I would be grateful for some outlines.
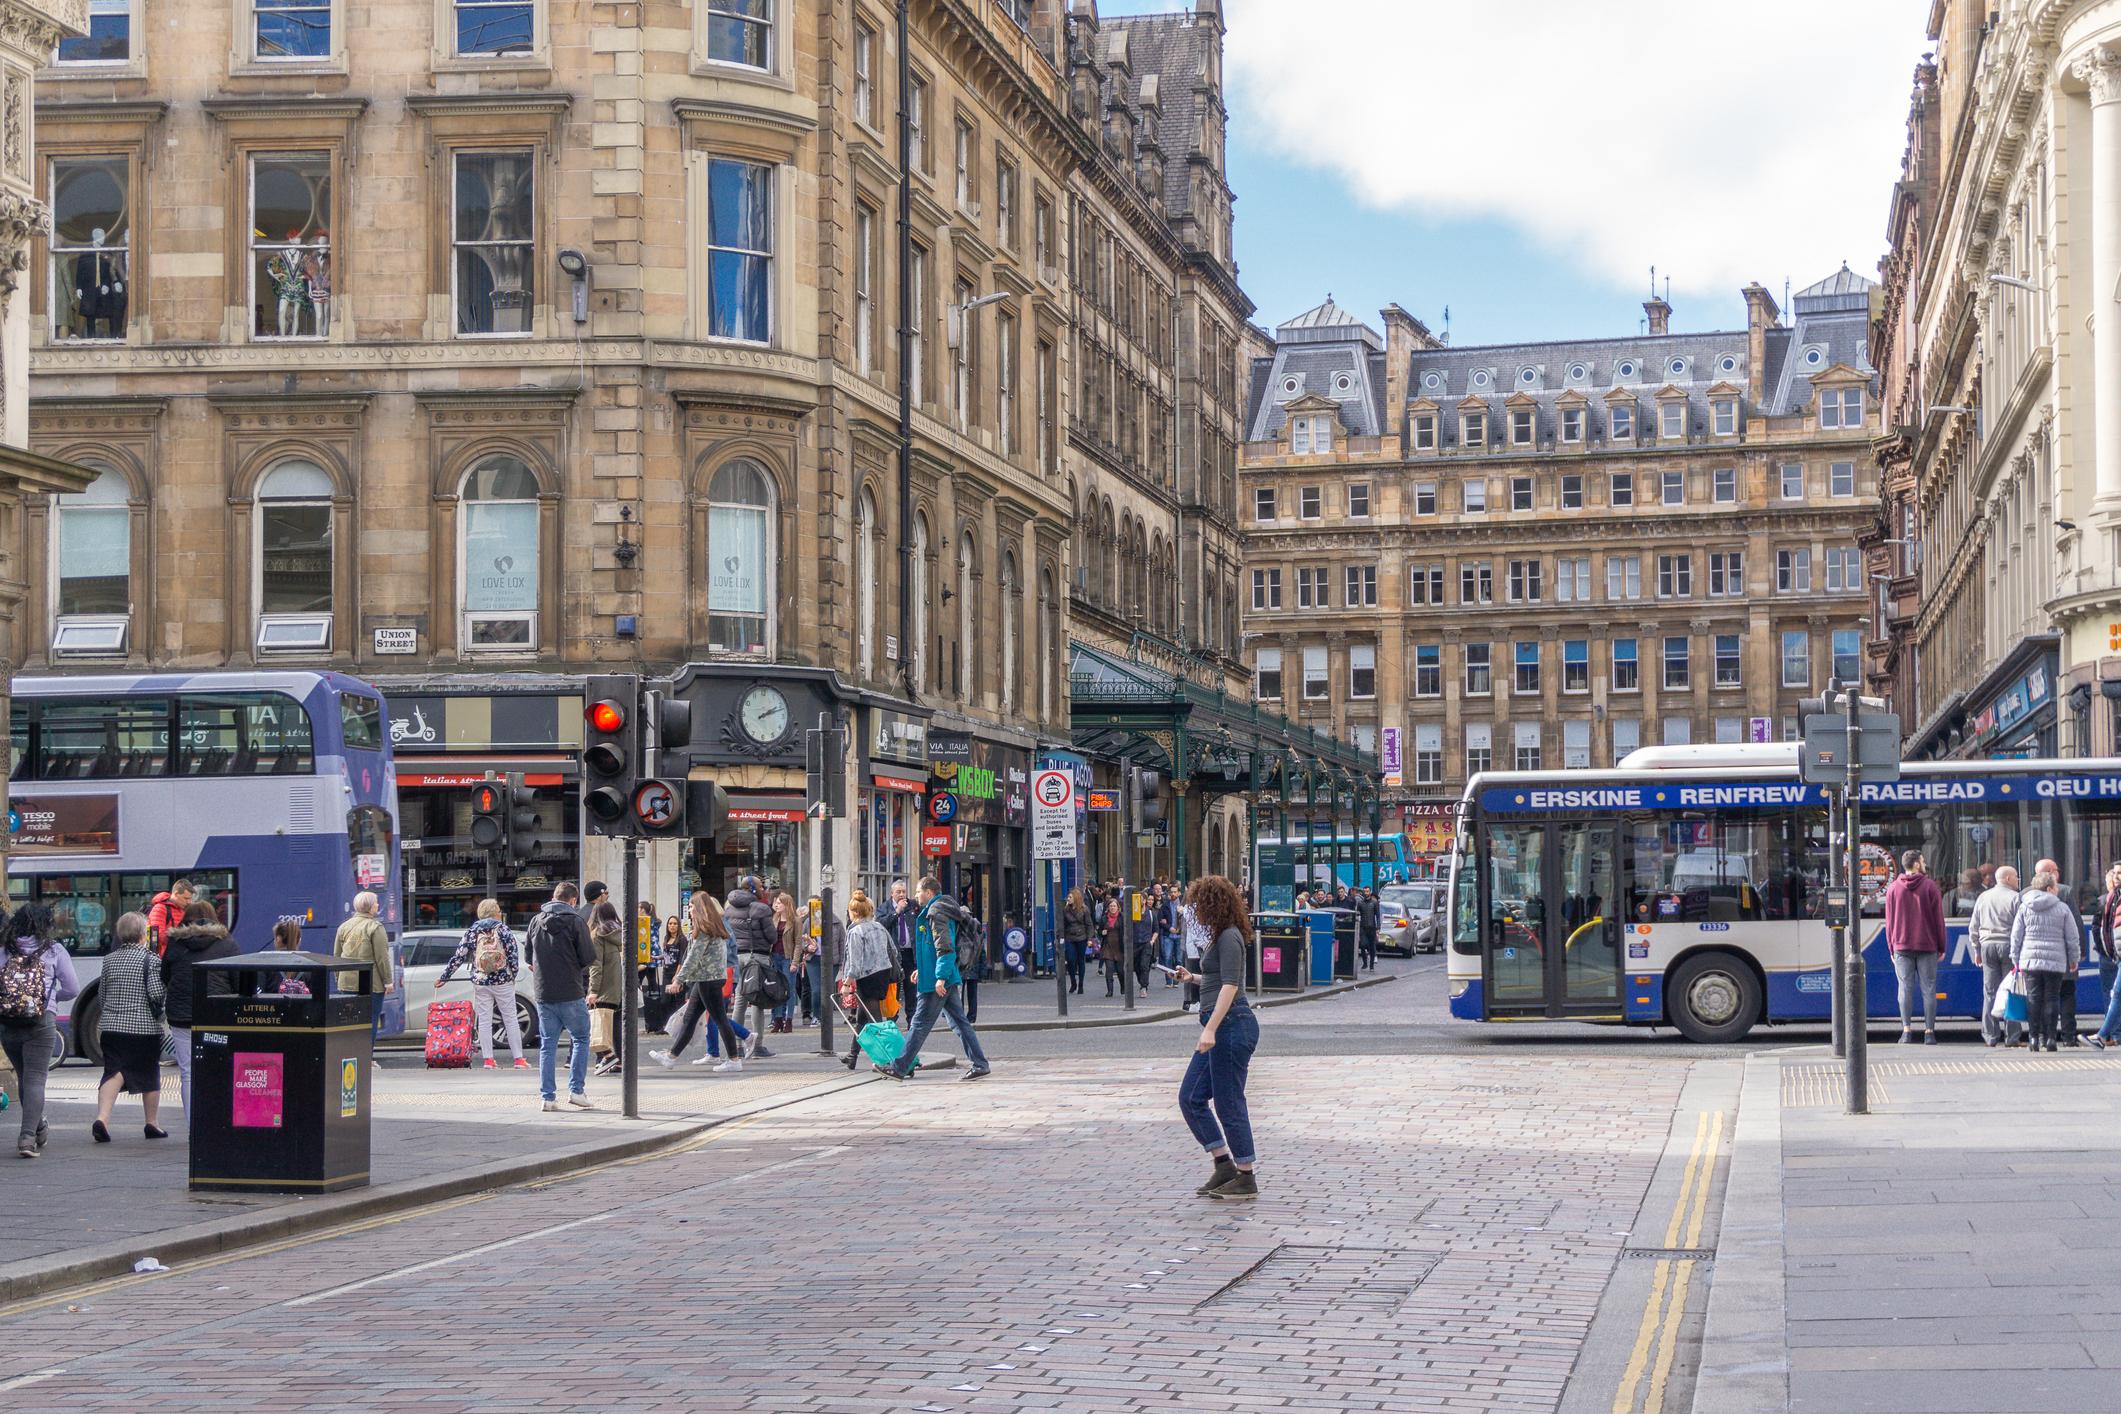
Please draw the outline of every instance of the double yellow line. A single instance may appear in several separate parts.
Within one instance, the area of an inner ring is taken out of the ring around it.
[[[1663,1407],[1695,1262],[1694,1258],[1658,1259],[1651,1288],[1631,1355],[1612,1406],[1613,1414],[1632,1414],[1637,1409],[1636,1396],[1647,1371],[1650,1380],[1639,1407],[1646,1414],[1657,1414]],[[1724,1111],[1701,1113],[1677,1200],[1664,1236],[1663,1248],[1698,1246],[1705,1221],[1707,1201],[1722,1136]]]

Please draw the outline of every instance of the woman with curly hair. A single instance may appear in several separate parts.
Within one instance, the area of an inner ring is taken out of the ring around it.
[[[1251,943],[1251,928],[1241,893],[1229,879],[1211,874],[1194,881],[1188,893],[1189,904],[1212,940],[1200,960],[1199,972],[1178,968],[1177,980],[1200,985],[1201,1032],[1180,1090],[1179,1105],[1190,1130],[1214,1162],[1213,1173],[1196,1193],[1219,1201],[1256,1199],[1255,1151],[1245,1092],[1247,1070],[1260,1038],[1257,1020],[1244,994],[1246,951]]]

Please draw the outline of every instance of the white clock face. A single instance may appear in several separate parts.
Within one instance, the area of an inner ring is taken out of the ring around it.
[[[748,691],[740,702],[739,722],[744,731],[756,742],[763,744],[776,741],[785,735],[789,720],[789,706],[784,696],[771,686],[757,686]]]

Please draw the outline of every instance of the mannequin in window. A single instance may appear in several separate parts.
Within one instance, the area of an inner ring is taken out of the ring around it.
[[[529,249],[518,243],[523,235],[520,218],[522,172],[511,162],[497,161],[494,167],[486,227],[481,234],[481,253],[492,275],[490,332],[528,332],[529,301],[525,280]]]
[[[328,336],[331,298],[330,239],[328,230],[320,230],[312,247],[303,254],[300,268],[306,287],[306,298],[313,311],[314,333],[320,337]]]
[[[91,231],[91,249],[75,257],[73,273],[77,314],[76,332],[80,338],[123,337],[127,305],[125,256],[121,253],[105,249],[106,231],[99,227]]]
[[[272,285],[277,308],[277,331],[282,338],[298,335],[301,312],[308,304],[308,281],[302,269],[307,255],[300,247],[301,233],[291,229],[287,234],[288,248],[275,252],[266,262],[265,273]]]

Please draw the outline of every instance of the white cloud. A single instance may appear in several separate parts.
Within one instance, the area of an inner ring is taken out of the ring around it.
[[[1687,0],[1611,0],[1569,5],[1533,0],[1228,0],[1227,74],[1240,132],[1286,159],[1334,172],[1363,203],[1430,219],[1502,219],[1594,276],[1639,285],[1653,263],[1675,291],[1727,297],[1746,281],[1811,283],[1842,263],[1875,278],[1891,185],[1898,174],[1913,65],[1923,50],[1923,5],[1906,0],[1784,0],[1768,7]]]

